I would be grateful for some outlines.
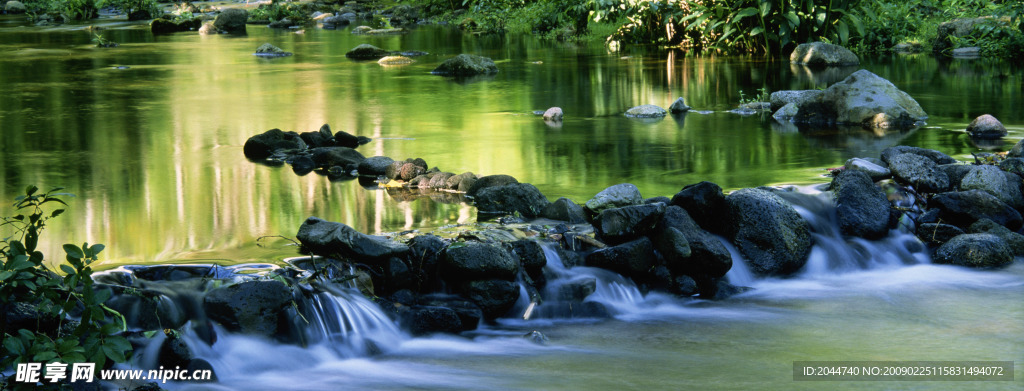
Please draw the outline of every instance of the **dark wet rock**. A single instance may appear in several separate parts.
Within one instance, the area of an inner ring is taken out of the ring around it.
[[[944,171],[940,170],[938,166],[934,161],[916,154],[908,153],[903,153],[890,158],[889,161],[889,168],[897,179],[912,186],[919,192],[932,193],[936,193],[943,192],[950,189],[950,182],[949,178]]]
[[[962,228],[968,227],[978,220],[987,218],[1012,230],[1020,229],[1023,221],[1020,213],[985,191],[977,190],[950,192],[939,194],[930,199],[927,205],[931,208],[936,208],[940,209],[939,218],[944,221]]]
[[[465,76],[488,75],[496,74],[499,70],[491,58],[468,54],[461,54],[453,58],[446,60],[432,71],[433,74],[448,76]]]
[[[479,191],[485,188],[490,187],[502,186],[511,184],[520,183],[514,177],[507,175],[489,175],[487,176],[479,177],[472,185],[466,193],[466,196],[475,197]]]
[[[520,240],[511,243],[513,252],[518,256],[520,263],[530,276],[535,278],[540,275],[543,268],[547,262],[546,257],[539,243],[533,240]]]
[[[562,197],[552,203],[542,211],[541,216],[553,220],[565,221],[571,224],[578,224],[586,222],[586,216],[583,208],[568,198]]]
[[[695,295],[699,292],[697,282],[691,277],[687,275],[681,275],[673,278],[670,288],[670,293],[683,297],[687,297]]]
[[[298,136],[291,133],[286,133],[278,129],[271,129],[261,134],[250,137],[243,146],[244,155],[248,158],[256,160],[266,159],[279,150],[296,149],[300,149],[301,145]]]
[[[335,146],[334,138],[329,132],[326,134],[319,132],[304,132],[299,135],[309,148],[330,147]]]
[[[278,326],[281,322],[282,311],[292,300],[291,290],[283,283],[275,280],[254,280],[215,289],[207,293],[204,299],[204,308],[207,315],[210,319],[219,323],[226,329],[230,331],[263,336],[272,336],[278,333]]]
[[[969,135],[973,138],[986,139],[996,139],[1004,137],[1009,133],[1001,122],[993,116],[988,114],[984,114],[974,119],[968,126],[966,130]]]
[[[381,237],[364,234],[342,223],[330,222],[314,217],[309,217],[300,227],[297,238],[305,248],[316,254],[328,256],[336,254],[345,257],[357,259],[363,262],[370,260],[385,261],[392,257],[404,257],[409,251],[409,247],[404,244]]]
[[[847,66],[858,65],[860,62],[858,57],[848,49],[837,45],[821,42],[799,44],[791,53],[790,60],[793,63],[802,65],[827,67],[828,66]]]
[[[909,153],[927,158],[940,165],[958,163],[955,159],[941,152],[934,150],[916,147],[906,146],[900,146],[888,147],[882,151],[881,158],[884,163],[890,166],[892,158],[901,154]]]
[[[562,121],[563,117],[563,110],[559,107],[551,107],[545,111],[542,115],[543,120],[548,121]]]
[[[722,217],[726,210],[725,196],[721,187],[712,182],[702,181],[702,182],[685,186],[676,194],[672,197],[671,204],[679,206],[686,210],[690,217],[705,229],[714,232],[722,232]]]
[[[384,175],[386,177],[389,179],[398,179],[400,174],[401,167],[407,162],[403,161],[393,161],[386,169]]]
[[[311,150],[311,158],[316,167],[323,168],[328,168],[336,166],[343,167],[354,164],[359,166],[366,158],[360,153],[353,149],[345,147],[323,147],[321,148],[315,148]]]
[[[881,161],[875,162],[861,158],[852,158],[847,160],[844,166],[845,170],[859,171],[868,175],[872,181],[877,181],[889,178],[893,175],[891,172]]]
[[[243,9],[231,8],[223,11],[218,15],[214,21],[214,26],[220,31],[228,33],[239,33],[243,34],[247,31],[245,26],[248,19],[248,13]]]
[[[163,391],[163,389],[159,387],[158,383],[154,382],[151,382],[142,384],[130,389],[130,391]],[[193,371],[188,371],[188,373],[193,373]]]
[[[674,114],[683,113],[688,111],[692,108],[685,104],[684,98],[679,97],[669,106],[669,111]]]
[[[192,358],[186,368],[186,373],[195,373],[198,371],[203,371],[210,374],[210,379],[192,379],[191,382],[202,383],[215,383],[219,381],[214,368],[207,360],[200,358]]]
[[[6,323],[0,324],[0,333],[5,333],[13,335],[17,335],[19,329],[24,329],[56,337],[57,331],[61,324],[61,318],[40,311],[36,305],[22,302],[11,302],[9,303],[0,303],[0,318],[6,320]]]
[[[1024,158],[1024,138],[1015,144],[1007,153],[1006,158]]]
[[[374,156],[366,159],[359,163],[358,170],[360,175],[371,176],[382,176],[386,174],[387,169],[394,161],[392,158],[384,156]]]
[[[442,307],[452,309],[459,318],[461,326],[460,332],[476,329],[478,325],[483,318],[483,314],[479,306],[472,302],[457,296],[438,297],[426,296],[420,300],[420,305]]]
[[[368,44],[361,44],[346,53],[345,56],[352,59],[363,60],[376,60],[389,55],[390,52],[375,46]]]
[[[566,283],[559,287],[557,299],[561,301],[570,301],[581,302],[596,291],[596,286],[597,282],[596,278],[586,278],[584,279],[571,281]]]
[[[1024,177],[1024,159],[1020,158],[1007,158],[999,163],[999,168],[1009,173],[1015,174],[1019,177]]]
[[[265,43],[256,49],[255,55],[259,56],[268,57],[279,57],[290,56],[293,54],[291,52],[287,52],[280,48],[268,43]]]
[[[714,294],[707,294],[708,292],[701,292],[701,297],[706,297],[712,300],[723,300],[731,297],[751,290],[751,288],[738,286],[734,285],[723,279],[714,282]]]
[[[547,199],[534,185],[526,183],[517,183],[508,185],[484,188],[477,192],[474,201],[479,213],[518,213],[527,218],[536,218],[550,203]]]
[[[938,223],[922,223],[917,227],[916,234],[921,240],[927,243],[942,244],[947,242],[955,237],[966,233],[961,229],[953,225]]]
[[[157,18],[153,20],[150,25],[151,32],[154,34],[168,34],[178,32],[190,31],[199,29],[202,25],[202,20],[199,18],[195,18],[176,22],[170,20]]]
[[[949,177],[950,187],[951,189],[955,189],[959,187],[964,177],[974,169],[974,165],[961,164],[957,163],[958,164],[945,164],[939,165],[939,169],[943,171]]]
[[[758,276],[783,276],[792,274],[802,268],[808,259],[813,242],[806,222],[790,204],[774,193],[760,189],[740,189],[727,196],[729,226],[732,227],[732,242],[749,261],[751,270]]]
[[[104,305],[120,313],[125,317],[128,327],[133,329],[148,330],[178,329],[188,320],[186,314],[168,297],[156,292],[134,288],[112,287],[115,294]]]
[[[605,209],[596,216],[593,223],[596,231],[605,243],[613,245],[626,242],[647,234],[660,220],[666,208],[665,204],[632,205],[618,208]]]
[[[441,262],[442,253],[446,246],[445,242],[441,238],[431,234],[415,236],[407,243],[410,249],[408,258],[411,268],[422,276],[421,291],[427,291],[436,290],[440,285],[439,281],[440,277],[438,273],[439,266]]]
[[[644,199],[643,204],[650,204],[661,203],[667,205],[671,204],[671,200],[669,197],[663,196],[655,196],[657,197],[653,197]]]
[[[371,139],[365,137],[357,136],[348,133],[343,131],[339,131],[334,134],[334,138],[336,145],[351,148],[356,148],[360,145],[368,143]],[[326,124],[323,126],[327,126]]]
[[[870,239],[878,239],[887,235],[889,226],[890,204],[884,192],[874,184],[871,177],[864,172],[853,170],[843,170],[833,179],[832,184],[836,206],[836,212],[841,233],[845,235]]]
[[[519,296],[519,287],[515,282],[511,281],[496,279],[469,282],[463,289],[465,296],[477,305],[482,312],[485,319],[490,320],[496,319],[506,314],[515,304]]]
[[[463,325],[456,311],[450,308],[434,306],[414,306],[400,313],[400,322],[404,329],[408,330],[413,336],[419,336],[437,333],[457,333],[463,330]]]
[[[799,107],[793,103],[788,103],[777,110],[773,113],[772,117],[782,125],[784,129],[792,128],[794,133],[799,130],[796,127],[790,123],[799,113],[800,115]]]
[[[615,208],[633,205],[638,205],[643,203],[643,198],[639,190],[635,185],[628,183],[623,183],[608,187],[597,194],[585,203],[584,208],[590,213],[595,215],[606,209]]]
[[[680,269],[679,265],[685,264],[692,253],[688,241],[683,233],[674,227],[669,227],[664,230],[656,232],[651,238],[656,249],[664,258],[667,265],[673,265],[672,269]]]
[[[410,269],[408,264],[400,258],[393,257],[388,260],[386,271],[387,285],[387,291],[394,292],[411,288],[414,281],[414,277],[413,273]]]
[[[980,165],[972,168],[968,174],[964,176],[959,185],[960,189],[964,191],[976,189],[984,191],[994,196],[1011,207],[1019,210],[1024,208],[1024,196],[1021,191],[1021,179],[1016,175],[1002,171],[999,167],[990,165]]]
[[[321,20],[322,24],[322,28],[327,29],[335,29],[346,26],[352,21],[340,15],[335,15],[326,17]]]
[[[955,237],[938,248],[933,259],[936,264],[950,264],[978,268],[993,268],[1006,266],[1013,262],[1013,256],[1009,247],[1005,242],[996,235],[984,233],[978,234],[966,234]]]
[[[489,279],[502,279],[512,281],[515,277],[519,263],[513,256],[499,244],[494,244],[470,241],[472,242],[461,242],[453,244],[447,248],[443,262],[443,274],[446,279],[452,282]]]
[[[183,367],[187,367],[194,356],[184,339],[179,332],[175,331],[165,332],[165,338],[160,347],[157,364],[166,368]]]
[[[995,235],[1001,238],[1009,247],[1013,256],[1024,256],[1024,236],[992,221],[988,219],[980,219],[968,228],[968,233],[986,233]]]
[[[627,110],[624,115],[631,118],[660,118],[666,116],[667,112],[664,108],[654,105],[647,104],[634,107]]]
[[[476,175],[471,172],[467,172],[449,177],[446,181],[446,188],[452,190],[458,190],[465,181],[465,188],[468,189],[477,180]]]
[[[409,181],[418,176],[426,172],[426,169],[420,166],[413,163],[404,163],[400,168],[398,172],[397,179],[400,179],[404,181]]]
[[[808,102],[812,102],[820,97],[823,91],[821,90],[785,90],[773,92],[770,96],[771,111],[777,111],[789,104],[793,104],[796,109]],[[795,116],[795,113],[789,116],[790,117]]]
[[[654,266],[656,257],[652,241],[645,236],[635,240],[596,251],[587,256],[585,261],[587,266],[603,268],[631,277],[645,277]]]
[[[732,266],[732,257],[720,240],[702,229],[698,225],[684,209],[678,206],[669,206],[666,210],[661,221],[654,229],[655,232],[664,232],[672,228],[683,234],[688,244],[691,255],[682,262],[672,262],[677,260],[666,257],[667,265],[675,274],[683,274],[693,276],[708,276],[712,278],[717,278],[725,275]]]

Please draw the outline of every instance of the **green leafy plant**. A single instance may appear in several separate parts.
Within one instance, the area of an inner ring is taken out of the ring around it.
[[[762,102],[766,102],[770,101],[770,92],[765,86],[757,90],[758,94],[747,98],[743,90],[739,90],[740,99],[739,103],[742,105],[746,104]]]
[[[94,285],[91,266],[104,248],[103,244],[64,245],[66,263],[58,265],[64,277],[50,270],[44,262],[44,254],[37,250],[40,235],[49,220],[62,214],[66,209],[45,210],[52,205],[68,205],[60,198],[74,195],[59,192],[60,187],[41,194],[36,186],[30,186],[15,201],[14,206],[19,214],[12,217],[3,217],[0,227],[14,232],[0,242],[0,256],[3,260],[0,275],[0,321],[3,328],[4,355],[0,360],[0,368],[9,368],[19,363],[32,362],[95,363],[97,372],[109,362],[124,362],[132,348],[126,338],[119,334],[125,331],[126,323],[124,317],[104,304],[113,294],[109,289],[99,289]],[[8,309],[21,306],[36,312],[36,320],[30,324],[11,324],[7,318]],[[24,383],[19,385],[33,390],[36,385]]]
[[[113,47],[117,47],[119,43],[117,43],[105,38],[105,37],[98,33],[95,33],[93,37],[92,41],[97,47],[108,48]]]

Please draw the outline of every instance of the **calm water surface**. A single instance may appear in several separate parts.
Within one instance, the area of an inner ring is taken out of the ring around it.
[[[965,160],[978,149],[961,130],[983,112],[998,116],[1011,132],[997,147],[1005,149],[1024,136],[1024,71],[1016,65],[915,56],[867,58],[863,65],[914,96],[931,116],[926,127],[914,131],[796,130],[763,117],[724,113],[762,86],[772,90],[817,88],[839,80],[856,69],[816,73],[757,58],[688,57],[684,52],[556,43],[525,37],[478,37],[439,27],[422,27],[402,36],[366,37],[309,28],[303,35],[250,26],[248,36],[151,35],[145,26],[107,22],[106,37],[122,44],[114,49],[95,49],[82,27],[38,28],[3,19],[0,23],[0,196],[10,200],[28,185],[60,186],[77,195],[66,214],[49,224],[43,250],[55,260],[62,242],[105,242],[104,265],[175,262],[277,262],[295,251],[279,239],[256,245],[262,235],[292,236],[309,215],[346,223],[369,233],[432,228],[475,220],[475,209],[464,205],[395,198],[382,191],[368,191],[354,181],[332,182],[316,174],[297,176],[288,168],[255,164],[243,159],[241,146],[248,137],[271,128],[304,132],[323,125],[376,139],[359,149],[367,156],[420,157],[446,171],[512,175],[535,185],[551,199],[564,195],[581,203],[603,188],[621,182],[635,183],[647,197],[675,194],[683,185],[709,179],[728,189],[774,184],[822,184],[824,170],[857,156],[877,156],[886,146],[905,144],[937,149]],[[1024,272],[1019,261],[1007,271],[982,272],[927,265],[751,282],[756,291],[724,303],[685,303],[647,298],[608,323],[517,323],[471,341],[445,338],[408,339],[382,358],[343,359],[322,350],[286,347],[229,335],[208,356],[229,389],[336,389],[339,383],[358,389],[1018,389],[1022,383],[795,383],[790,376],[793,360],[1015,360],[1019,380],[1024,359]],[[463,52],[493,57],[501,71],[492,78],[456,81],[428,74],[441,60]],[[343,53],[362,42],[393,50],[430,51],[410,66],[391,68],[346,59]],[[626,119],[621,114],[631,106],[651,103],[666,107],[680,95],[695,109],[708,111],[651,122]],[[561,106],[566,116],[561,128],[550,127],[529,112]],[[250,54],[267,41],[296,55],[267,61]],[[517,335],[538,328],[552,339],[546,347],[528,343]]]

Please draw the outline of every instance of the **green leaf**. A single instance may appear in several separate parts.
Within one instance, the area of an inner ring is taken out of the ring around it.
[[[53,351],[44,351],[39,353],[38,353],[33,356],[33,360],[37,362],[48,362],[58,357],[57,353]]]
[[[130,343],[126,338],[119,336],[111,336],[113,337],[108,337],[105,341],[106,344],[111,346],[116,349],[123,352],[132,350],[132,347]]]
[[[105,246],[102,244],[93,244],[89,249],[92,256],[95,256],[105,249]]]
[[[782,15],[788,20],[788,21],[791,27],[795,28],[799,26],[800,24],[800,20],[798,16],[792,11],[790,11]]]
[[[5,271],[0,272],[0,281],[5,281],[7,280],[16,274],[14,271],[9,271],[5,270]]]
[[[55,209],[51,214],[50,218],[56,217],[65,212],[65,209]]]
[[[849,32],[847,24],[843,21],[839,21],[836,26],[840,39],[840,44],[845,44],[848,40],[849,36]]]
[[[123,351],[119,351],[108,345],[102,345],[102,351],[104,352],[105,356],[116,362],[122,362],[126,361]]]
[[[772,7],[772,1],[766,0],[761,0],[760,9],[760,15],[763,17],[767,17],[771,11]]]
[[[104,303],[112,297],[112,291],[109,289],[98,289],[95,291],[94,302],[97,303]]]
[[[26,188],[25,192],[27,196],[32,196],[37,190],[38,192],[38,187],[33,185],[31,185]]]
[[[68,256],[77,259],[81,259],[85,257],[83,250],[77,246],[73,244],[64,244],[63,247],[64,251],[66,252]]]
[[[8,268],[10,270],[18,271],[32,268],[34,265],[29,261],[29,257],[25,255],[16,255]]]
[[[6,335],[5,336],[3,343],[4,348],[9,352],[14,353],[18,355],[25,355],[25,348],[22,343],[21,339]]]
[[[760,26],[753,28],[749,33],[750,36],[756,36],[760,34],[764,33],[764,28]]]
[[[753,7],[749,7],[743,9],[736,13],[732,20],[735,21],[754,15],[758,13],[758,9]]]
[[[69,275],[77,273],[76,272],[74,268],[73,269],[70,265],[64,264],[60,264],[60,269],[64,272]]]

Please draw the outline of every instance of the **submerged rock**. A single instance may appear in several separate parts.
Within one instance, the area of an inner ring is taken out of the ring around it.
[[[378,60],[378,64],[384,66],[388,66],[407,65],[412,63],[416,60],[403,56],[390,55],[382,58]]]
[[[802,106],[807,102],[811,102],[818,98],[823,92],[823,90],[784,90],[773,92],[770,96],[771,111],[776,111],[789,104],[793,104],[795,108]],[[795,116],[795,112],[794,114],[789,117]]]
[[[625,112],[625,117],[636,118],[660,118],[666,116],[667,112],[665,109],[655,105],[648,104],[634,107],[631,108]]]
[[[552,107],[543,112],[542,116],[543,120],[548,121],[561,121],[563,118],[563,113],[561,107]]]
[[[285,51],[269,43],[266,43],[257,48],[254,54],[258,56],[265,57],[278,57],[291,56],[293,53]]]
[[[848,49],[837,45],[821,42],[799,44],[790,55],[790,61],[796,64],[812,66],[846,66],[859,65],[860,62],[858,57]]]
[[[845,162],[844,167],[845,170],[849,170],[862,172],[868,175],[872,181],[877,181],[889,178],[893,175],[888,168],[883,166],[884,162],[878,161],[877,162],[861,158],[851,158]]]
[[[196,18],[176,22],[166,19],[158,18],[153,20],[150,24],[150,29],[153,34],[168,34],[177,32],[190,31],[201,28],[202,24],[202,19]]]
[[[462,290],[466,296],[479,307],[482,312],[485,319],[491,320],[499,318],[509,312],[515,304],[519,296],[519,287],[514,281],[500,280],[484,280],[480,281],[473,281],[465,285]]]
[[[732,242],[749,261],[751,269],[757,276],[786,276],[798,271],[807,261],[813,243],[807,223],[790,204],[774,193],[760,189],[740,189],[727,196],[729,226],[732,227]]]
[[[1006,266],[1013,262],[1013,256],[1008,246],[998,236],[984,233],[978,234],[965,234],[955,237],[937,249],[934,258],[935,263],[981,268],[992,268]]]
[[[453,58],[446,60],[432,71],[433,74],[448,76],[464,76],[489,75],[498,73],[498,68],[492,59],[476,55],[466,54],[461,54]]]
[[[298,135],[291,132],[287,133],[277,129],[271,129],[261,134],[250,137],[243,146],[243,153],[248,158],[256,160],[265,159],[279,150],[298,149],[304,148],[302,142]]]
[[[902,128],[910,127],[916,122],[926,119],[927,115],[916,101],[908,94],[900,90],[890,82],[866,70],[859,70],[840,82],[832,85],[822,93],[819,99],[835,113],[835,120],[837,124],[860,125],[887,128],[891,127]]]
[[[379,59],[388,56],[390,52],[375,46],[368,44],[361,44],[346,53],[345,56],[352,59],[362,60]]]

